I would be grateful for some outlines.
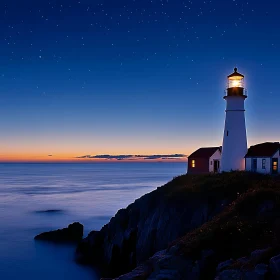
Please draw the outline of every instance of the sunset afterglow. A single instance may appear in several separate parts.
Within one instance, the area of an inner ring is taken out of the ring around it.
[[[246,101],[246,119],[249,145],[266,141],[279,141],[280,133],[277,127],[280,121],[279,108],[280,101],[278,75],[279,39],[274,34],[280,33],[277,23],[279,16],[273,5],[266,5],[268,15],[261,24],[259,19],[263,17],[263,3],[256,2],[244,6],[242,16],[237,2],[219,1],[218,5],[193,1],[187,9],[183,1],[179,4],[171,1],[131,1],[123,9],[123,1],[106,2],[103,6],[91,1],[72,2],[63,1],[62,10],[50,1],[17,1],[17,9],[13,9],[13,4],[0,4],[2,39],[0,77],[0,130],[0,161],[77,161],[76,157],[87,155],[123,155],[188,154],[202,146],[218,146],[222,144],[222,133],[224,125],[224,93],[227,76],[235,66],[246,76],[246,88],[250,97],[250,103]],[[240,14],[239,20],[232,18],[225,22],[224,11]],[[197,13],[201,5],[206,8],[203,16]],[[241,81],[233,79],[233,86],[239,86]],[[258,32],[251,32],[257,26]]]

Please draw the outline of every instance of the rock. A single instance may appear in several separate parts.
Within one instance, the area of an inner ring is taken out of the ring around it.
[[[244,272],[242,279],[247,280],[265,280],[268,272],[268,265],[262,264],[257,264],[254,271],[248,271]]]
[[[268,272],[268,265],[264,264],[259,264],[255,267],[254,271],[249,271],[245,272],[244,276],[243,277],[244,280],[265,280]]]
[[[269,265],[271,273],[273,276],[277,277],[278,280],[280,277],[280,255],[278,255],[272,258],[271,259]]]
[[[241,279],[244,280],[265,280],[265,276],[263,275],[261,275],[257,273],[254,271],[248,271],[243,274]]]
[[[256,250],[252,252],[250,256],[251,260],[257,260],[261,258],[263,254],[267,252],[267,249],[263,249],[259,250]]]
[[[168,249],[168,251],[170,254],[174,254],[178,252],[179,248],[179,246],[177,245],[176,245],[172,246],[172,247]]]
[[[238,279],[242,273],[238,270],[230,269],[233,264],[233,259],[222,263],[217,267],[218,262],[234,257],[247,255],[253,246],[273,246],[274,233],[270,229],[275,217],[280,217],[280,208],[276,202],[274,209],[271,202],[279,200],[275,189],[267,189],[267,185],[276,186],[278,182],[271,184],[270,179],[259,174],[240,172],[234,173],[202,176],[180,176],[164,186],[138,199],[126,208],[119,210],[115,216],[98,232],[93,232],[79,244],[76,253],[76,259],[80,262],[87,263],[97,267],[102,265],[101,272],[102,277],[107,277],[123,279],[146,279],[150,276],[153,280],[167,274],[172,275],[171,271],[177,271],[182,279],[207,279],[209,273],[214,278],[216,267],[219,274],[226,279]],[[257,250],[252,253],[251,258],[241,260],[235,267],[247,267],[257,275],[260,268],[253,271],[255,264],[266,261],[266,250]],[[274,215],[267,225],[259,222],[267,216]],[[155,253],[163,250],[167,252],[161,252],[162,256],[152,257]],[[201,252],[206,249],[213,249],[215,253],[209,252]],[[148,259],[152,259],[149,265],[142,266]]]
[[[83,225],[77,222],[76,222],[72,224],[71,224],[66,228],[61,229],[53,231],[41,233],[35,237],[35,240],[41,240],[55,242],[77,242],[83,239]]]
[[[249,262],[251,260],[247,257],[242,257],[236,260],[236,262],[240,263],[242,265],[243,265]]]
[[[169,253],[171,252],[167,250],[163,250],[158,252],[141,265],[131,272],[124,275],[115,280],[133,280],[131,279],[140,280],[186,280],[184,279],[193,280],[198,280],[202,279],[209,278],[209,274],[205,271],[205,267],[207,267],[208,263],[211,259],[215,252],[211,250],[206,250],[202,251],[200,260],[194,261],[193,259],[185,258],[184,256],[175,254],[175,255]]]
[[[257,266],[256,264],[255,271],[256,273],[260,275],[265,275],[268,271],[268,265],[264,264],[258,264]]]
[[[225,270],[220,273],[218,278],[216,279],[223,280],[241,280],[242,278],[242,273],[238,270],[233,269],[229,270]]]
[[[220,263],[219,264],[217,267],[216,271],[218,272],[222,272],[221,271],[227,268],[235,262],[231,259]]]
[[[201,224],[207,221],[216,214],[221,211],[220,200],[218,199],[217,208],[207,206],[209,202],[204,198],[193,198],[191,194],[184,203],[180,202],[175,203],[171,201],[163,202],[151,193],[137,200],[126,209],[120,210],[100,231],[101,238],[97,241],[88,239],[80,246],[84,249],[77,248],[76,258],[79,262],[96,264],[96,258],[104,267],[106,277],[116,276],[127,273],[141,263],[145,261],[158,251],[166,249],[170,243]],[[171,250],[172,253],[178,249],[175,245]],[[200,207],[204,204],[206,206]]]
[[[205,192],[197,193],[190,192],[188,195],[180,196],[174,196],[174,187],[179,188],[182,184],[181,180],[190,179],[183,177],[175,179],[166,185],[138,199],[126,208],[119,210],[115,216],[100,231],[100,238],[98,242],[89,238],[79,245],[76,254],[76,258],[79,262],[90,263],[95,266],[99,266],[96,261],[104,266],[105,274],[101,273],[102,277],[117,277],[130,271],[151,257],[157,252],[166,249],[175,240],[183,236],[188,232],[198,227],[202,224],[210,220],[217,214],[221,212],[228,204],[232,202],[233,197],[215,196],[211,197],[205,196]],[[210,177],[205,180],[211,180],[210,185],[215,184]],[[174,246],[171,250],[172,253],[178,249]]]
[[[155,279],[158,280],[177,280],[181,278],[178,272],[179,271],[173,270],[161,270],[158,274]]]
[[[149,265],[143,264],[141,265],[129,273],[121,276],[113,280],[143,280],[148,278],[152,271],[151,270],[151,266]]]
[[[238,280],[265,280],[268,272],[268,265],[264,264],[257,264],[254,270],[245,271],[242,269],[232,269],[224,270],[218,274],[218,276],[214,279],[217,280],[227,280],[231,279]],[[231,262],[231,260],[230,260],[223,263],[220,263],[225,265]],[[241,262],[244,260],[249,260],[246,258],[242,258],[238,260]]]
[[[89,264],[92,262],[99,264],[102,247],[103,237],[100,231],[92,231],[89,235],[78,243],[75,254],[75,261],[81,264]],[[94,250],[90,250],[93,248],[94,246]]]

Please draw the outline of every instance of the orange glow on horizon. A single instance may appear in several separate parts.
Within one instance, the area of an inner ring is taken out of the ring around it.
[[[187,161],[187,157],[175,158],[161,159],[163,158],[151,159],[147,159],[134,157],[126,159],[119,160],[117,159],[111,159],[89,158],[79,158],[78,159],[76,155],[67,155],[63,154],[59,155],[49,155],[45,156],[41,155],[30,155],[26,154],[16,155],[17,154],[11,155],[6,155],[0,154],[0,162],[5,162],[9,163],[16,162],[44,162],[48,163],[55,162],[53,163],[66,162],[84,163],[97,162],[133,162],[159,162],[157,161],[166,162],[185,162]]]

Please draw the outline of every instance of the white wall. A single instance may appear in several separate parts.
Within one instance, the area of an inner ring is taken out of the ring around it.
[[[252,168],[252,163],[253,159],[257,159],[257,168],[256,172],[257,172],[261,173],[266,174],[271,172],[271,158],[267,158],[263,157],[264,158],[246,158],[246,171],[253,171]],[[262,160],[264,159],[266,160],[265,169],[262,168]]]
[[[251,158],[245,158],[246,164],[245,163],[246,171],[251,171]]]
[[[267,174],[271,172],[271,158],[258,158],[257,161],[257,172],[265,174]],[[262,160],[264,159],[266,160],[265,169],[262,169]]]
[[[272,166],[271,158],[267,158],[263,157],[264,158],[256,158],[254,159],[257,159],[257,169],[256,171],[260,173],[267,174],[271,173],[271,164]],[[246,171],[252,171],[252,161],[254,158],[250,158],[246,158]],[[280,174],[280,156],[278,151],[273,157],[273,158],[278,157],[278,171]],[[265,169],[262,168],[262,160],[264,159],[266,160]]]
[[[267,158],[263,157],[264,158],[256,158],[257,160],[257,172],[267,174],[267,173],[271,173],[272,163],[271,158]],[[246,171],[252,171],[252,159],[254,158],[246,158]],[[280,151],[278,151],[271,157],[274,158],[278,158],[278,172],[280,175]],[[265,169],[262,169],[262,159],[266,159]]]
[[[220,150],[218,150],[210,157],[209,162],[209,172],[214,172],[214,160],[219,160],[220,162],[221,158],[221,154]],[[212,165],[211,163],[212,161]]]
[[[245,117],[244,104],[245,98],[238,96],[227,96],[226,99],[227,104],[226,111],[226,115],[224,132],[221,163],[221,171],[241,170],[245,170],[245,160],[244,158],[247,152],[247,139],[246,132]]]

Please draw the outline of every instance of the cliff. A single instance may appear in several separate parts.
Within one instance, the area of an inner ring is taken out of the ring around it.
[[[206,260],[215,258],[215,262],[228,258],[226,254],[220,256],[215,247],[223,241],[228,252],[239,244],[234,244],[228,249],[227,240],[221,239],[229,233],[217,232],[221,224],[230,224],[234,228],[239,222],[235,219],[234,210],[227,210],[236,202],[253,190],[257,190],[280,187],[278,179],[263,175],[243,172],[234,172],[212,175],[185,175],[175,178],[170,182],[154,191],[138,199],[125,209],[121,209],[100,231],[91,232],[79,245],[76,251],[76,257],[77,261],[100,267],[103,277],[117,277],[130,271],[137,267],[132,273],[120,279],[154,279],[186,279],[186,272],[196,274],[198,270],[202,273],[201,269],[193,265],[194,261],[206,266]],[[162,271],[162,265],[167,272],[158,278],[155,273]],[[243,207],[245,212],[250,213],[250,208]],[[207,228],[214,228],[208,232]],[[233,256],[240,255],[241,251]],[[232,242],[229,238],[228,242]]]
[[[188,233],[184,236],[172,242],[166,249],[159,252],[144,262],[131,272],[116,279],[116,280],[141,279],[146,279],[153,280],[157,279],[174,280],[208,280],[206,279],[225,280],[233,279],[238,280],[273,280],[280,279],[280,178],[269,179],[264,177],[255,185],[246,192],[242,194],[219,214],[210,221],[204,224],[200,227]]]

